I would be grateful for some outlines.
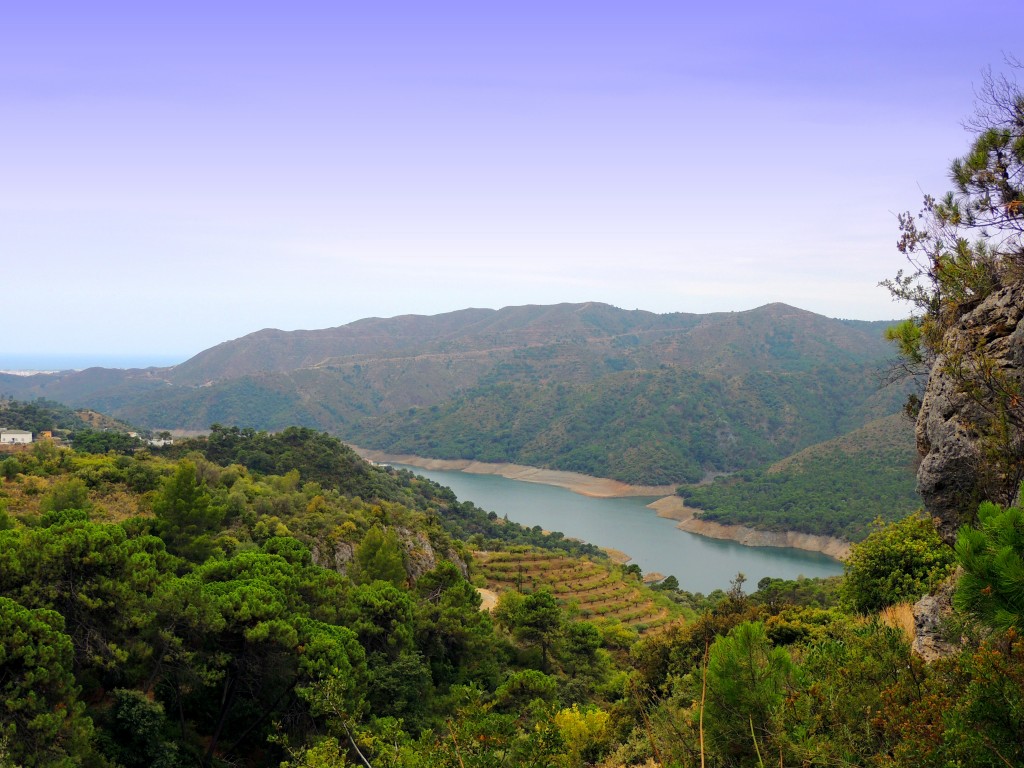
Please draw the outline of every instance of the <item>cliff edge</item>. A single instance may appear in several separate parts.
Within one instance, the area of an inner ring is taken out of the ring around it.
[[[1024,283],[1014,283],[994,292],[961,317],[943,336],[943,349],[934,362],[916,423],[916,443],[922,459],[917,476],[917,489],[942,538],[952,545],[960,525],[973,521],[980,500],[986,498],[1006,504],[1014,502],[1020,485],[1022,436],[1019,422],[1023,415],[1019,394],[1024,375]]]

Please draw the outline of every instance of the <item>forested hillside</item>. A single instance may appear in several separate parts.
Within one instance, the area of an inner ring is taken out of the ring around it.
[[[912,428],[904,414],[894,414],[838,438],[809,447],[764,469],[747,470],[717,479],[710,485],[688,485],[678,489],[688,506],[698,508],[702,519],[769,530],[796,531],[859,541],[869,532],[871,523],[878,518],[890,522],[904,517],[920,507],[920,499],[915,490],[915,470],[918,458]]]
[[[74,410],[59,403],[42,399],[30,402],[15,400],[0,396],[0,427],[26,430],[36,434],[44,432],[59,433],[73,433],[89,429],[96,430],[108,429],[124,432],[131,430],[129,425],[97,412],[84,409]]]
[[[16,766],[279,766],[478,767],[490,766],[756,766],[768,756],[784,765],[1003,766],[1023,761],[1024,645],[1011,633],[988,635],[969,592],[957,625],[968,646],[929,666],[911,653],[907,634],[876,618],[875,611],[918,596],[949,572],[952,557],[926,521],[913,518],[876,532],[855,548],[845,579],[827,581],[763,579],[750,594],[740,574],[728,592],[693,596],[672,578],[649,591],[635,567],[612,566],[583,545],[499,520],[427,480],[366,464],[328,435],[294,427],[276,435],[218,426],[209,437],[159,453],[79,453],[46,441],[0,453],[0,764]],[[494,608],[485,612],[473,583],[500,591]],[[967,558],[967,571],[983,578],[984,566]],[[985,517],[1003,531],[998,507]]]
[[[841,371],[832,368],[795,373],[757,373],[727,378],[674,369],[609,374],[593,384],[529,383],[511,375],[474,388],[443,405],[416,409],[370,421],[356,432],[356,442],[397,453],[508,462],[572,471],[639,484],[666,484],[697,481],[708,471],[728,471],[765,464],[856,427],[874,415],[895,407],[894,399],[879,394],[877,380],[862,368]]]
[[[10,399],[0,396],[0,427],[25,430],[33,433],[36,439],[48,432],[52,438],[72,443],[78,448],[95,452],[115,451],[129,453],[143,446],[144,442],[130,425],[93,410],[87,409],[74,410],[61,404],[43,399],[27,402]]]
[[[0,389],[24,398],[44,396],[76,406],[86,405],[154,429],[206,429],[211,423],[274,430],[296,425],[320,428],[368,448],[442,458],[513,462],[581,472],[641,484],[690,483],[710,471],[735,471],[778,460],[806,446],[838,436],[897,409],[905,394],[880,388],[880,376],[889,350],[881,334],[885,324],[834,320],[776,303],[747,312],[700,315],[625,311],[599,303],[463,311],[439,316],[370,319],[323,331],[263,331],[214,347],[173,368],[120,371],[98,369],[34,377],[0,376]]]

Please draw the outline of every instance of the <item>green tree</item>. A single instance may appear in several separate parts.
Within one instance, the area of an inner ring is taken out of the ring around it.
[[[389,582],[400,588],[406,583],[407,579],[402,548],[393,529],[383,529],[378,525],[374,525],[366,534],[356,549],[354,558],[353,579],[359,583],[369,583],[377,580]]]
[[[415,644],[415,610],[413,601],[409,593],[388,582],[379,580],[354,587],[348,600],[346,625],[353,630],[366,653],[368,674],[370,683],[367,699],[374,712],[380,715],[403,717],[416,724],[426,713],[426,702],[422,692],[430,689],[430,671]]]
[[[481,598],[479,593],[462,575],[458,568],[449,561],[443,561],[433,569],[420,577],[415,584],[415,591],[419,599],[416,607],[415,624],[415,642],[430,667],[434,684],[443,690],[454,684],[464,684],[475,680],[489,688],[497,678],[500,655],[495,653],[496,647],[492,621],[489,613],[480,610]]]
[[[937,700],[922,699],[922,683],[928,676],[927,668],[920,658],[912,653],[909,641],[901,630],[887,626],[880,621],[851,621],[849,617],[842,617],[829,627],[826,636],[809,646],[803,656],[802,663],[808,684],[793,706],[790,736],[793,749],[802,759],[791,764],[850,766],[882,765],[889,766],[934,765],[918,761],[889,763],[885,758],[909,735],[896,725],[905,711],[923,713],[926,709],[940,718],[955,695],[951,693]],[[935,736],[933,732],[924,734],[927,739]]]
[[[549,653],[554,643],[561,635],[563,628],[562,612],[550,588],[544,587],[535,592],[524,595],[508,591],[502,595],[495,610],[495,619],[513,633],[519,641],[540,648],[542,668],[545,672],[549,670]]]
[[[942,543],[931,522],[920,515],[912,515],[901,521],[884,525],[853,547],[850,555],[844,564],[845,576],[840,591],[845,602],[856,611],[863,613],[876,612],[887,606],[901,602],[917,600],[952,571],[953,559],[951,550]]]
[[[213,501],[207,487],[206,482],[198,477],[196,464],[190,461],[181,461],[173,475],[167,478],[152,507],[158,521],[158,531],[171,551],[195,562],[201,562],[212,554],[215,547],[212,534],[219,531],[225,515],[225,509]]]
[[[1002,632],[1012,629],[1024,633],[1024,510],[1018,507],[1003,509],[994,503],[986,502],[980,505],[977,527],[964,526],[960,529],[955,546],[956,559],[964,571],[957,583],[953,604],[987,626]]]
[[[167,721],[162,703],[150,700],[141,690],[119,689],[113,692],[113,702],[105,714],[99,740],[106,755],[125,768],[176,768],[185,763],[180,758],[177,745],[173,740],[173,733]]]
[[[14,480],[18,474],[22,471],[22,466],[15,456],[11,456],[0,462],[0,476],[9,481]]]
[[[27,608],[5,597],[0,597],[0,732],[0,741],[6,741],[9,754],[15,765],[32,766],[77,766],[91,751],[92,722],[84,713],[84,706],[77,698],[79,693],[72,670],[74,653],[71,640],[64,632],[64,619],[54,611]]]
[[[1024,276],[1024,94],[1015,80],[989,72],[983,78],[976,113],[969,125],[975,136],[966,154],[952,162],[949,172],[955,188],[940,199],[926,195],[922,212],[915,217],[908,213],[899,217],[902,235],[898,246],[912,266],[909,274],[900,271],[894,279],[883,282],[895,298],[911,304],[911,318],[890,330],[888,338],[895,343],[908,373],[921,375],[936,364],[975,405],[971,426],[982,454],[977,476],[982,497],[1004,504],[1012,503],[1024,478],[1024,392],[1019,372],[998,364],[986,346],[992,340],[971,329],[957,330],[959,319],[1001,288],[1020,284]],[[1009,67],[1019,70],[1024,64],[1010,58]],[[965,501],[973,495],[966,488]]]
[[[307,550],[272,539],[267,545],[286,555],[248,549],[229,559],[209,559],[160,595],[160,621],[183,640],[163,649],[171,704],[183,716],[188,711],[198,731],[208,735],[204,761],[208,765],[216,753],[236,755],[263,744],[274,721],[287,720],[290,730],[299,736],[314,726],[308,706],[301,706],[318,684],[331,677],[341,681],[346,711],[359,713],[366,677],[364,653],[351,629],[324,621],[346,602],[339,575],[311,564]]]
[[[785,649],[773,647],[761,622],[744,622],[733,629],[727,636],[717,638],[710,648],[707,669],[707,696],[704,720],[710,740],[729,763],[762,756],[765,751],[775,752],[782,733],[779,720],[786,695],[794,689],[797,670]]]
[[[569,623],[565,626],[559,649],[563,667],[570,676],[575,678],[578,674],[594,674],[598,672],[599,651],[602,645],[602,638],[600,630],[593,623],[585,621]]]
[[[975,116],[970,125],[976,135],[967,153],[951,163],[950,172],[955,188],[939,200],[926,195],[924,210],[916,217],[908,213],[900,216],[901,238],[899,246],[914,270],[883,283],[896,298],[909,302],[916,311],[908,321],[919,330],[915,331],[904,322],[889,334],[911,364],[929,360],[942,351],[943,333],[961,313],[997,288],[1004,279],[1019,279],[1018,269],[1024,252],[1024,95],[1014,79],[985,73]],[[1021,68],[1021,63],[1010,59],[1011,68]]]
[[[552,704],[557,701],[558,691],[558,681],[555,677],[533,669],[513,671],[508,677],[495,691],[493,701],[497,710],[512,713],[521,713],[535,703]]]
[[[58,480],[43,496],[40,502],[40,512],[44,513],[44,520],[46,513],[57,513],[69,510],[77,510],[88,511],[92,505],[89,499],[88,490],[84,481],[76,477]]]
[[[36,529],[18,529],[0,532],[0,592],[31,608],[53,609],[63,616],[74,647],[77,672],[83,677],[79,682],[90,686],[122,685],[136,674],[150,650],[144,632],[153,615],[150,597],[171,574],[175,560],[166,554],[162,541],[152,536],[130,537],[122,526],[75,521]]]

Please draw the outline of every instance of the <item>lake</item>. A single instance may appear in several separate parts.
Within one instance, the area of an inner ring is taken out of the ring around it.
[[[711,539],[679,530],[674,521],[659,517],[645,506],[654,498],[590,498],[559,487],[510,479],[493,475],[477,475],[455,471],[427,470],[410,466],[395,464],[451,488],[461,500],[471,501],[482,508],[530,527],[537,526],[627,553],[643,571],[676,576],[683,590],[707,593],[717,588],[726,589],[739,571],[747,577],[746,591],[755,591],[757,582],[765,576],[793,579],[799,576],[826,577],[842,573],[842,564],[821,554],[786,548],[748,547],[733,542]]]

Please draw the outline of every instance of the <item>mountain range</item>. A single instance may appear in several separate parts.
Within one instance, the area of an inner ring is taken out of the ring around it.
[[[24,377],[0,374],[0,392],[22,399],[44,397],[76,407],[93,408],[141,426],[156,429],[205,429],[214,423],[271,430],[297,425],[322,429],[369,448],[427,456],[513,462],[582,472],[642,484],[695,482],[705,475],[763,465],[897,411],[906,393],[880,384],[890,350],[882,335],[888,323],[832,319],[782,304],[770,304],[750,311],[708,314],[631,312],[598,303],[463,310],[439,315],[365,319],[330,329],[290,331],[267,329],[213,347],[176,366],[128,370],[97,368]]]

